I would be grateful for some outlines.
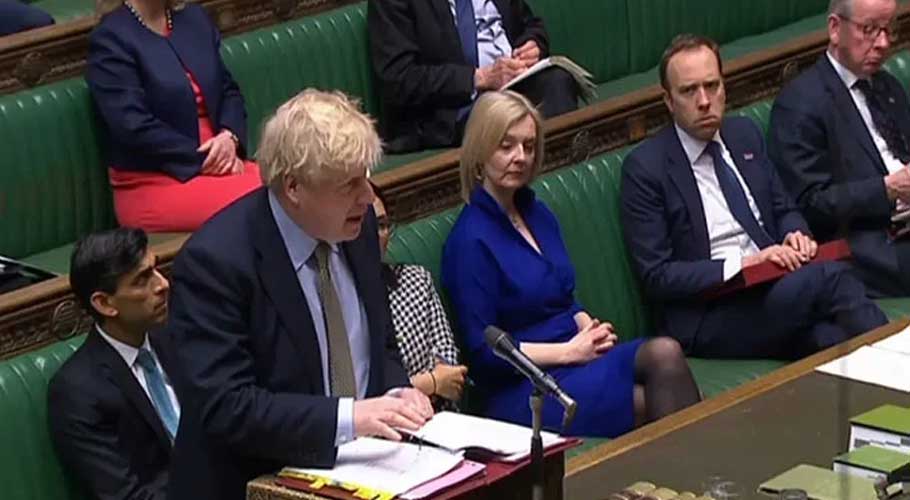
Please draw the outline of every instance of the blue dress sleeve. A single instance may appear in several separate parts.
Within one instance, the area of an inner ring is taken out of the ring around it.
[[[455,311],[459,327],[463,335],[468,358],[471,362],[472,370],[487,378],[513,376],[513,370],[509,364],[495,355],[485,342],[484,329],[488,326],[498,324],[497,305],[500,299],[500,273],[490,249],[480,240],[471,238],[458,231],[452,231],[446,245],[443,256],[442,269],[443,284],[448,293]]]

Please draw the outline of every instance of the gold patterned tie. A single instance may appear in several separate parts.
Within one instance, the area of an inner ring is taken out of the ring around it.
[[[318,293],[321,302],[324,316],[329,364],[330,389],[332,396],[343,397],[356,397],[356,383],[349,342],[343,317],[341,305],[333,283],[329,265],[330,246],[324,242],[319,242],[315,250],[315,254],[319,272]]]

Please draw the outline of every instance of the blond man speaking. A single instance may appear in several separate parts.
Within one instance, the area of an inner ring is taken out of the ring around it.
[[[185,403],[176,440],[169,498],[243,499],[247,480],[285,466],[333,466],[339,445],[359,436],[372,435],[399,440],[398,429],[416,429],[432,415],[430,401],[410,386],[396,350],[380,268],[376,223],[371,207],[374,196],[366,177],[380,156],[380,142],[371,121],[343,94],[306,90],[281,106],[265,125],[258,153],[264,186],[219,212],[190,238],[174,263],[171,328],[178,361],[177,392]]]

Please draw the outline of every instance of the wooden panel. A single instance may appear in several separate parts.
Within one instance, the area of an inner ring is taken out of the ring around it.
[[[97,22],[97,18],[93,16],[0,38],[0,95],[82,74],[88,49],[88,37]],[[199,0],[226,36],[242,32],[354,3],[359,0]]]

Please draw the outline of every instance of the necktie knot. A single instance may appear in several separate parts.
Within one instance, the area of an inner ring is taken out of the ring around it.
[[[136,363],[145,370],[157,370],[157,366],[151,353],[148,349],[144,348],[140,348],[136,359]]]

